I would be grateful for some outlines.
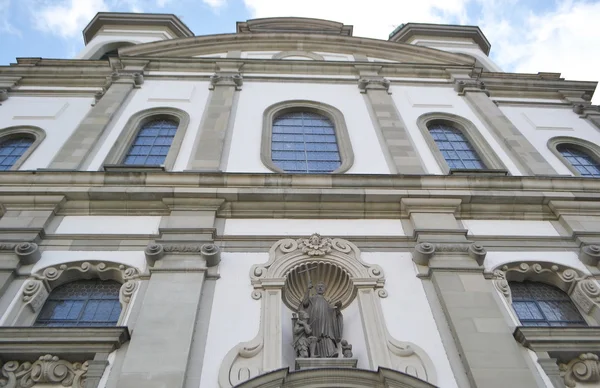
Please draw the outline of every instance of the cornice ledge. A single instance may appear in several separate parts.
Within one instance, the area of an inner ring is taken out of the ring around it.
[[[409,215],[412,213],[449,213],[456,214],[460,209],[462,201],[460,198],[401,198],[401,209]]]
[[[514,338],[522,345],[536,352],[600,352],[600,327],[532,327],[518,326],[513,333]]]

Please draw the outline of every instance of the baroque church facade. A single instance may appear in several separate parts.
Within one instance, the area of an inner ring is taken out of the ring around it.
[[[490,44],[478,26],[403,24],[383,40],[354,37],[352,26],[332,21],[298,18],[269,18],[237,22],[236,33],[197,36],[173,14],[98,13],[83,31],[86,46],[75,59],[18,58],[0,72],[0,387],[147,388],[384,387],[439,388],[549,387],[600,387],[600,361],[600,109],[590,103],[597,82],[567,80],[555,73],[520,74],[503,72],[489,57]]]

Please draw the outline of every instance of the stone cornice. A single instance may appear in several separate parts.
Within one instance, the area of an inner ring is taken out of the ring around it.
[[[600,327],[526,327],[520,326],[515,329],[513,335],[516,340],[524,346],[536,352],[577,352],[581,353],[590,352],[596,352],[600,351]]]

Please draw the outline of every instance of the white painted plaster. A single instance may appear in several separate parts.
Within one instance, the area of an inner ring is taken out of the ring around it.
[[[384,219],[379,220],[373,219],[341,219],[337,220],[333,219],[225,219],[224,235],[234,235],[269,236],[273,235],[294,236],[307,236],[314,233],[318,233],[324,236],[406,236],[400,220]]]
[[[200,124],[209,93],[207,81],[201,81],[154,80],[156,81],[146,81],[141,89],[134,89],[127,103],[109,125],[106,131],[106,135],[101,141],[87,171],[95,171],[100,169],[110,150],[129,119],[136,113],[143,110],[159,107],[171,107],[180,109],[187,112],[190,117],[189,125],[174,166],[173,171],[182,171],[186,169],[189,158],[190,158],[195,137],[199,135]]]
[[[98,57],[97,52],[104,46],[108,44],[125,42],[124,43],[140,44],[163,40],[172,39],[171,34],[165,30],[157,29],[153,30],[145,29],[136,31],[132,30],[123,30],[105,27],[95,35],[80,52],[76,55],[75,59],[89,59]]]
[[[239,102],[233,132],[233,137],[227,165],[227,172],[271,172],[262,163],[260,155],[264,111],[271,105],[285,100],[310,100],[329,104],[340,110],[344,115],[355,157],[355,162],[347,173],[373,173],[390,174],[389,169],[384,158],[364,100],[356,85],[317,84],[307,83],[275,83],[245,82],[242,91],[239,96]]]
[[[70,262],[81,261],[99,261],[120,263],[137,268],[141,272],[145,271],[146,265],[145,255],[143,251],[53,251],[42,251],[41,258],[31,269],[31,273],[34,273],[41,269],[51,266]]]
[[[554,227],[550,221],[511,220],[462,220],[464,227],[469,230],[468,234],[478,236],[488,235],[499,236],[560,236],[560,234]]]
[[[523,134],[558,173],[562,175],[573,175],[569,168],[562,163],[560,159],[551,152],[547,144],[551,138],[561,136],[566,136],[578,138],[586,140],[596,144],[600,144],[600,132],[591,124],[587,120],[582,119],[569,108],[543,107],[499,106],[502,111]]]
[[[160,216],[65,216],[55,231],[56,234],[154,234],[158,234],[158,229],[161,218]]]
[[[360,255],[365,262],[380,265],[386,277],[385,288],[389,294],[388,298],[380,299],[386,324],[389,332],[397,340],[411,342],[420,347],[427,353],[436,369],[437,380],[439,388],[453,388],[457,387],[447,356],[420,279],[416,277],[417,273],[410,253],[372,252],[364,252]]]
[[[433,174],[442,174],[442,171],[417,125],[417,119],[424,114],[434,112],[450,113],[464,118],[472,122],[512,175],[522,175],[513,162],[503,150],[488,129],[466,103],[462,97],[458,96],[451,86],[446,87],[422,86],[403,86],[397,85],[390,88],[395,103],[402,116],[413,143],[428,173]],[[427,103],[428,99],[433,103]]]
[[[39,168],[47,168],[56,154],[91,108],[94,99],[90,97],[61,97],[57,96],[47,97],[15,97],[11,96],[8,100],[4,101],[0,110],[0,129],[15,126],[36,126],[46,131],[46,137],[22,165],[19,170],[35,170]]]
[[[221,277],[216,283],[211,315],[205,350],[206,357],[203,362],[200,387],[218,387],[218,373],[225,355],[240,342],[250,341],[258,334],[260,319],[261,300],[252,300],[251,293],[253,289],[250,283],[249,274],[250,269],[253,264],[266,262],[268,258],[268,253],[239,253],[223,252],[221,257],[220,270]]]
[[[354,57],[351,55],[338,53],[318,52],[314,52],[317,54],[323,56],[324,60],[329,61],[354,61]]]
[[[543,251],[513,252],[515,251],[505,252],[491,251],[487,253],[484,263],[485,271],[492,271],[505,264],[510,263],[526,261],[543,262],[560,264],[566,266],[576,269],[587,275],[591,274],[584,264],[578,259],[577,253],[566,251],[551,252]]]
[[[426,38],[421,37],[413,40],[410,43],[415,45],[427,47],[449,52],[462,54],[466,54],[477,59],[484,67],[486,71],[497,72],[502,72],[502,69],[485,54],[477,44],[470,39],[466,39],[448,38],[444,39]]]
[[[216,53],[197,55],[193,57],[200,58],[224,58],[228,55],[227,54],[226,52],[222,53]]]
[[[383,62],[394,63],[399,61],[397,61],[381,58],[371,57],[367,57],[368,61],[371,62]]]
[[[315,59],[307,56],[294,55],[296,56],[287,56],[283,58],[280,59],[285,60],[307,60],[312,61]]]
[[[256,59],[270,59],[275,55],[279,53],[279,51],[249,51],[247,52],[242,52],[241,54],[241,58]]]

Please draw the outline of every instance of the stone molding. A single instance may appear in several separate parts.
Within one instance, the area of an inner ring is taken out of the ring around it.
[[[454,90],[461,96],[469,92],[480,92],[484,93],[490,97],[490,92],[488,91],[486,86],[484,82],[475,80],[468,79],[470,80],[456,80],[454,86]]]
[[[384,288],[385,279],[382,269],[376,265],[369,265],[361,260],[359,248],[345,239],[323,237],[316,233],[309,237],[297,239],[286,238],[277,242],[269,250],[269,259],[266,263],[253,265],[250,271],[250,277],[253,287],[252,298],[261,301],[261,316],[259,332],[251,341],[240,343],[228,352],[221,365],[219,372],[219,387],[228,388],[265,373],[281,368],[283,360],[282,349],[282,303],[286,304],[292,311],[296,311],[299,298],[298,291],[303,286],[295,287],[294,283],[301,283],[298,270],[312,267],[316,270],[313,281],[323,281],[327,284],[326,297],[340,301],[344,309],[357,297],[368,352],[369,368],[388,367],[411,374],[431,383],[436,383],[435,369],[431,360],[423,350],[412,343],[397,341],[388,332],[379,298],[388,296]],[[329,271],[319,271],[319,267],[329,267]]]
[[[4,362],[1,370],[3,377],[0,378],[0,387],[13,388],[30,388],[37,384],[59,384],[65,387],[78,388],[85,388],[86,375],[88,370],[88,362],[78,363],[73,363],[60,359],[59,357],[48,354],[39,357],[39,359],[33,363],[29,362],[10,361]]]
[[[206,262],[208,267],[213,267],[219,264],[220,260],[221,251],[219,247],[212,243],[208,243],[201,245],[197,245],[175,244],[165,245],[157,243],[147,245],[145,251],[146,261],[149,267],[153,267],[156,261],[161,259],[168,253],[198,253]]]
[[[14,250],[21,264],[24,265],[35,264],[41,257],[41,253],[36,243],[24,242],[26,243],[21,243],[17,245]]]
[[[239,73],[232,74],[226,73],[215,73],[210,77],[210,81],[209,90],[214,90],[218,86],[234,86],[236,91],[240,91],[243,84],[243,76]]]
[[[46,132],[40,127],[28,125],[22,126],[12,126],[0,129],[0,142],[6,137],[12,137],[20,135],[24,135],[33,138],[33,142],[17,160],[10,169],[13,171],[19,169],[22,165],[46,137]],[[0,92],[0,102],[2,102],[2,95]]]
[[[571,299],[583,314],[594,319],[596,322],[600,322],[600,287],[595,279],[576,270],[559,264],[544,262],[512,262],[514,263],[503,264],[500,268],[493,270],[492,276],[493,282],[498,291],[506,298],[508,303],[512,304],[511,292],[509,284],[509,281],[517,281],[521,282],[525,280],[537,281],[555,286],[569,295]]]
[[[548,140],[547,145],[550,150],[575,176],[581,176],[581,173],[558,151],[557,147],[560,145],[569,145],[583,152],[600,164],[600,148],[598,145],[586,140],[580,138],[569,136],[560,136],[551,138]]]
[[[583,262],[584,264],[592,266],[599,267],[600,257],[600,244],[595,244],[593,245],[587,245],[580,248],[579,256],[579,260]]]
[[[323,56],[312,52],[301,50],[290,50],[288,51],[283,51],[273,55],[272,59],[284,59],[288,57],[297,56],[302,56],[307,58],[308,59],[323,61],[325,60]]]
[[[578,383],[596,383],[600,382],[600,363],[598,355],[591,353],[583,353],[566,364],[560,364],[559,367],[567,387],[572,388],[576,387]]]
[[[388,94],[392,94],[389,90],[391,83],[389,80],[383,77],[361,77],[358,81],[358,87],[361,93],[365,93],[369,90],[385,90]]]
[[[413,262],[420,265],[428,266],[430,261],[435,255],[436,253],[457,254],[466,254],[477,262],[479,266],[483,265],[487,252],[481,244],[475,243],[438,243],[436,244],[427,242],[423,242],[416,245],[413,254]]]
[[[298,17],[271,17],[265,18],[251,19],[244,22],[236,22],[236,31],[238,34],[253,33],[271,33],[275,32],[282,33],[326,34],[352,36],[353,26],[334,21],[322,19]]]
[[[522,345],[536,352],[543,352],[562,353],[569,354],[573,352],[584,353],[589,352],[596,353],[600,351],[600,327],[595,326],[581,327],[531,327],[517,326],[512,336]]]

